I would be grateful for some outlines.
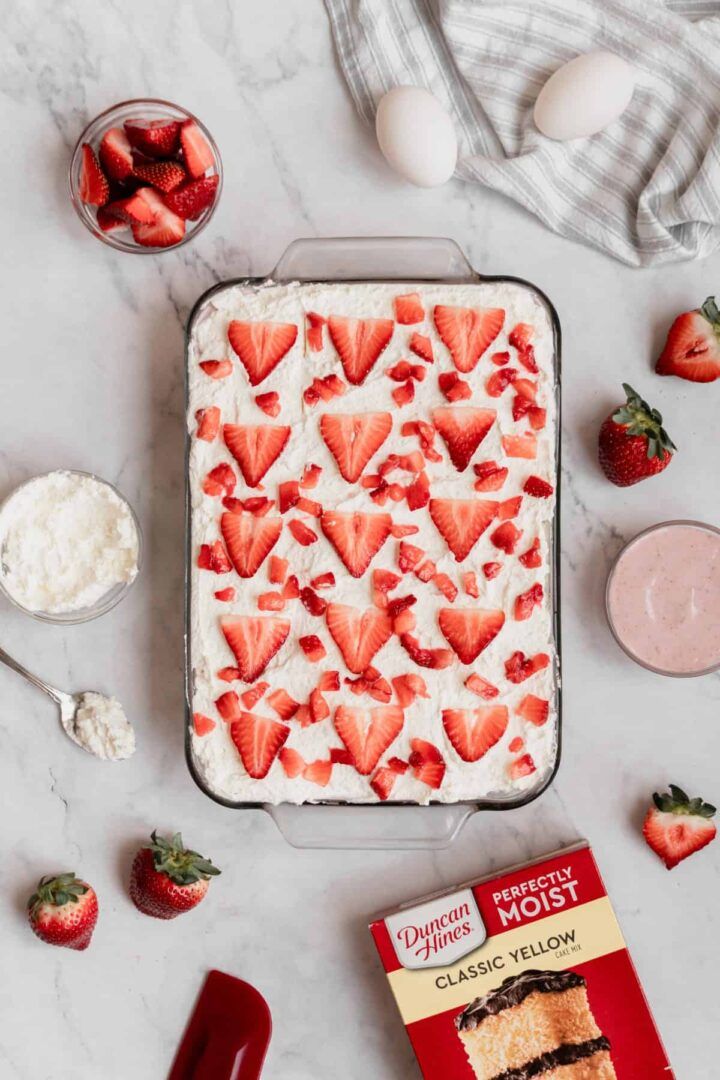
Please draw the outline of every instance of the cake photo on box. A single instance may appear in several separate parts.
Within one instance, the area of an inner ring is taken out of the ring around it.
[[[549,971],[528,970],[504,980],[500,986],[471,1002],[454,1021],[477,1080],[529,1080],[536,1077],[546,1080],[616,1080],[616,1073],[610,1055],[610,1042],[599,1029],[588,1002],[585,977],[571,971]]]

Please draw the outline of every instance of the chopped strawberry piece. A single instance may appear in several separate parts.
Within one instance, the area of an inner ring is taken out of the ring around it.
[[[422,647],[417,639],[411,633],[401,633],[399,639],[401,644],[408,654],[419,666],[431,669],[442,669],[452,665],[454,657],[451,650],[440,648],[427,649]]]
[[[431,341],[428,337],[417,332],[413,332],[409,341],[408,346],[411,351],[426,363],[431,364],[435,361]]]
[[[554,490],[553,486],[543,479],[533,475],[528,477],[523,486],[523,491],[532,497],[541,498],[548,498],[553,494]]]
[[[409,764],[413,772],[413,776],[433,789],[437,789],[441,786],[446,770],[444,758],[435,745],[423,739],[415,738],[410,741],[411,751],[409,759]]]
[[[448,739],[463,761],[472,762],[480,760],[503,736],[507,728],[509,719],[507,706],[489,705],[470,709],[443,709],[442,714],[442,722]]]
[[[406,359],[402,359],[393,366],[387,368],[385,373],[388,377],[397,382],[403,382],[412,377],[413,366]]]
[[[482,571],[487,580],[492,580],[499,574],[502,569],[502,564],[495,561],[490,561],[482,564]]]
[[[181,165],[176,162],[166,161],[157,161],[139,165],[134,166],[134,173],[136,177],[147,182],[157,189],[165,194],[172,192],[186,181],[187,174]],[[173,213],[178,213],[176,206],[168,203]]]
[[[394,325],[392,319],[359,319],[331,315],[328,319],[328,329],[330,337],[341,361],[347,380],[353,385],[359,385],[363,383],[367,375],[389,343],[393,333]]]
[[[269,560],[268,569],[268,579],[271,584],[283,584],[286,578],[289,564],[288,560],[275,555],[271,555]]]
[[[232,568],[232,564],[220,540],[215,540],[212,545],[202,544],[199,552],[197,565],[201,569],[209,570],[217,574],[223,574],[229,572]]]
[[[424,507],[430,501],[430,489],[429,478],[424,470],[419,473],[414,481],[406,488],[405,493],[409,510],[415,510]]]
[[[311,386],[303,390],[303,399],[308,406],[311,407],[315,405],[320,399],[319,393]]]
[[[300,598],[303,605],[311,615],[318,617],[324,614],[327,607],[327,601],[321,597],[311,588],[307,586],[301,589]]]
[[[415,392],[413,379],[409,379],[400,386],[392,390],[391,394],[395,402],[398,407],[408,404],[414,400]]]
[[[229,464],[225,463],[221,463],[216,466],[208,473],[203,482],[203,492],[210,496],[215,496],[232,495],[237,483],[237,479],[233,470]]]
[[[512,412],[513,420],[518,422],[529,413],[532,406],[529,400],[519,395],[516,395],[513,402]]]
[[[340,706],[336,709],[333,722],[338,734],[352,756],[357,771],[363,775],[370,775],[382,755],[394,741],[402,729],[404,720],[403,711],[398,706],[386,705],[366,710],[353,707]]]
[[[397,777],[396,771],[387,767],[379,767],[370,779],[370,785],[372,789],[381,801],[385,801],[389,799]]]
[[[436,563],[428,558],[414,571],[418,579],[423,582],[430,582],[437,572]]]
[[[334,764],[348,765],[352,766],[354,763],[352,756],[346,748],[330,748],[330,761]]]
[[[322,351],[323,345],[323,328],[326,323],[326,319],[321,315],[315,312],[306,312],[306,319],[307,324],[306,333],[306,337],[308,348],[312,351],[317,352]]]
[[[400,636],[405,633],[412,633],[416,626],[416,619],[414,614],[411,609],[406,609],[393,618],[393,633]]]
[[[227,691],[215,700],[215,705],[221,717],[224,721],[229,722],[239,718],[241,714],[240,699],[235,691]]]
[[[402,775],[406,773],[410,767],[408,762],[396,756],[388,759],[387,766],[391,770],[398,775]]]
[[[313,634],[304,636],[299,638],[299,644],[305,655],[310,662],[315,663],[320,661],[327,655],[326,650],[322,642],[318,636]]]
[[[127,227],[127,223],[114,216],[111,209],[112,203],[107,206],[97,208],[96,220],[99,227],[104,233],[110,233],[123,230]]]
[[[387,704],[391,699],[392,695],[392,690],[390,684],[383,676],[368,684],[367,692],[373,699]]]
[[[525,747],[525,742],[523,738],[519,736],[515,736],[509,743],[508,746],[508,750],[512,753],[518,753]]]
[[[522,535],[522,531],[518,529],[512,521],[506,521],[497,527],[489,537],[493,545],[507,554],[513,554],[518,541]]]
[[[196,736],[202,737],[208,734],[215,729],[216,725],[215,721],[200,712],[195,712],[193,715],[193,725]]]
[[[388,484],[385,480],[381,479],[377,487],[370,492],[370,497],[377,505],[382,506],[386,504],[388,497]]]
[[[517,375],[516,369],[509,367],[502,367],[495,372],[486,380],[485,387],[486,393],[492,397],[500,397],[507,387],[514,382]]]
[[[456,609],[442,608],[438,614],[438,623],[442,633],[462,663],[467,664],[473,663],[477,657],[496,637],[505,624],[505,613],[501,610],[486,610],[477,608],[465,609]]]
[[[477,574],[473,571],[468,571],[462,574],[462,580],[463,588],[466,594],[474,598],[479,598],[479,587],[477,578]]]
[[[240,695],[240,699],[247,710],[252,710],[257,703],[264,695],[269,688],[269,683],[265,681],[259,681],[252,687]]]
[[[455,557],[456,562],[462,562],[467,556],[494,519],[497,512],[497,503],[492,500],[470,499],[431,499],[429,505],[430,517]]]
[[[368,682],[363,676],[356,679],[351,679],[346,677],[343,681],[355,696],[359,696],[364,693],[365,693],[369,686]]]
[[[303,778],[307,781],[322,787],[327,786],[331,778],[332,768],[332,762],[326,759],[324,760],[317,760],[307,764],[303,772]]]
[[[508,340],[511,345],[516,348],[518,354],[518,358],[522,365],[530,372],[534,374],[538,373],[538,369],[534,354],[534,349],[530,342],[534,332],[533,327],[526,323],[518,323],[511,331],[508,336]]]
[[[256,404],[263,412],[272,417],[276,417],[280,413],[281,409],[279,394],[273,390],[256,396],[254,400]]]
[[[539,583],[535,583],[525,592],[517,597],[514,606],[514,618],[518,621],[523,621],[530,618],[536,606],[540,606],[544,597],[544,593],[543,586]]]
[[[446,398],[450,403],[469,399],[472,397],[472,391],[468,383],[458,378],[453,385],[449,388],[445,394]]]
[[[321,400],[325,402],[332,400],[335,395],[332,389],[325,382],[322,378],[316,377],[308,389]]]
[[[514,379],[513,388],[516,394],[522,397],[532,404],[535,403],[538,388],[537,383],[524,377]]]
[[[497,515],[498,520],[503,521],[509,520],[517,516],[520,511],[522,503],[522,496],[517,496],[499,503]]]
[[[295,715],[295,721],[303,728],[310,726],[313,722],[308,704],[301,704]]]
[[[527,568],[538,568],[542,563],[542,558],[540,552],[540,541],[539,537],[535,537],[530,547],[527,551],[519,555],[519,562]]]
[[[495,698],[499,695],[499,689],[492,684],[477,673],[473,673],[465,680],[464,684],[467,689],[486,700],[491,700]]]
[[[320,589],[334,587],[336,583],[335,576],[332,572],[324,572],[311,579],[310,586],[315,589]]]
[[[257,606],[260,611],[280,611],[284,610],[285,604],[285,599],[281,593],[271,591],[259,595],[257,601]]]
[[[106,208],[107,212],[119,219],[131,225],[140,224],[149,224],[154,221],[156,214],[155,207],[152,200],[159,197],[151,194],[150,200],[147,196],[148,189],[141,189],[126,198],[116,200],[108,204]]]
[[[537,452],[537,440],[535,434],[529,433],[523,436],[502,436],[501,441],[505,454],[509,457],[529,459],[535,459]]]
[[[192,120],[186,120],[180,126],[180,144],[185,165],[190,176],[194,178],[202,177],[208,168],[214,167],[215,162],[212,150],[208,142],[196,121]]]
[[[456,598],[458,594],[458,589],[447,574],[438,571],[433,578],[433,583],[451,604]]]
[[[220,528],[232,563],[241,578],[252,578],[277,542],[282,529],[282,520],[276,516],[270,518],[226,512],[220,518]]]
[[[300,496],[297,501],[296,506],[297,510],[311,515],[316,517],[320,517],[323,509],[321,504],[315,500],[311,500],[303,496]]]
[[[244,504],[242,500],[232,497],[225,496],[222,500],[222,504],[225,509],[232,513],[241,514],[244,510]]]
[[[167,205],[162,196],[149,187],[138,190],[137,197],[145,201],[150,207],[153,213],[152,219],[149,223],[131,224],[133,237],[137,244],[147,247],[159,247],[164,248],[173,246],[182,240],[186,230],[185,221],[176,215]]]
[[[287,443],[291,433],[291,427],[265,424],[259,425],[245,425],[225,424],[223,428],[223,437],[226,445],[237,462],[248,486],[252,488],[258,487],[264,476],[281,454]]]
[[[284,689],[280,688],[271,692],[265,700],[268,705],[284,720],[289,720],[296,714],[299,707],[299,702],[295,701]]]
[[[484,492],[497,491],[503,486],[508,475],[508,468],[499,466],[497,462],[493,460],[488,460],[483,462],[474,464],[473,469],[478,479],[474,483],[475,490]]]
[[[472,408],[467,406],[443,407],[435,408],[432,412],[433,423],[446,445],[452,461],[456,469],[461,472],[465,470],[478,447],[488,434],[496,419],[496,412],[492,409]]]
[[[402,573],[405,573],[414,570],[425,557],[425,553],[423,549],[404,541],[400,542],[398,556],[398,566]]]
[[[390,533],[392,522],[389,514],[368,514],[357,512],[325,511],[320,520],[323,533],[332,544],[343,563],[353,577],[361,577],[374,557],[382,547]]]
[[[508,768],[508,772],[511,779],[516,780],[531,774],[536,770],[535,764],[530,754],[524,754],[509,764]]]
[[[99,158],[105,174],[112,180],[121,182],[127,179],[134,171],[134,162],[132,148],[125,132],[122,128],[110,128],[104,134],[99,147]],[[180,171],[184,175],[184,169]]]
[[[295,519],[288,522],[288,527],[295,540],[303,546],[308,546],[314,543],[318,540],[318,535],[300,520]]]
[[[508,363],[510,358],[510,353],[507,351],[498,351],[491,355],[490,359],[493,364],[497,366],[502,366]]]
[[[234,320],[228,326],[228,338],[231,346],[245,368],[251,385],[255,386],[261,383],[275,368],[291,349],[297,338],[297,325],[290,323],[266,322],[253,322]]]
[[[256,517],[265,517],[274,506],[275,501],[267,497],[251,497],[244,500],[242,504],[244,510]]]
[[[417,598],[411,594],[388,600],[387,607],[387,614],[393,619],[411,607],[415,605]]]
[[[391,680],[398,702],[401,708],[405,708],[413,704],[417,697],[429,698],[429,693],[424,679],[420,675],[413,673],[397,676]]]
[[[146,155],[155,158],[167,158],[175,154],[178,148],[180,131],[180,122],[169,118],[152,120],[138,119],[130,119],[124,122],[124,129],[129,141],[132,146]]]
[[[318,682],[318,689],[324,692],[334,692],[340,690],[340,682],[339,671],[331,670],[322,673]]]
[[[348,669],[354,674],[362,674],[371,662],[376,653],[382,648],[392,635],[392,620],[386,613],[370,607],[364,611],[347,605],[329,603],[325,613],[328,630],[342,654]]]
[[[546,426],[547,418],[547,411],[543,408],[536,406],[532,406],[528,411],[528,420],[532,429],[535,431],[540,431]]]
[[[279,508],[280,513],[284,513],[288,510],[296,505],[300,496],[299,489],[299,481],[286,481],[279,484],[278,488]]]
[[[214,595],[217,600],[223,602],[231,602],[235,600],[236,596],[236,591],[234,587],[228,587],[214,592]]]
[[[328,717],[331,711],[322,693],[319,688],[315,688],[310,693],[308,705],[310,712],[312,722],[317,723]]]
[[[202,440],[211,442],[215,439],[219,431],[220,425],[220,409],[216,406],[211,406],[197,410],[195,416],[197,423],[196,437]]]
[[[418,533],[419,529],[418,525],[411,525],[393,524],[391,528],[391,535],[393,538],[400,539],[410,535],[414,535]]]
[[[372,578],[373,588],[384,593],[388,593],[397,587],[400,583],[402,579],[400,575],[398,575],[391,571],[382,569],[375,569],[372,573]]]
[[[520,650],[513,652],[505,663],[505,672],[508,680],[516,684],[523,682],[537,672],[546,668],[550,662],[550,657],[544,653],[539,653],[529,658]]]
[[[166,204],[178,217],[184,220],[198,220],[207,209],[215,202],[220,180],[219,174],[213,175],[192,180],[173,190],[165,197]]]
[[[214,379],[221,379],[229,376],[232,372],[232,361],[227,358],[222,360],[208,360],[200,362],[199,366],[207,375]]]
[[[278,759],[284,771],[288,778],[293,779],[303,774],[306,764],[304,759],[297,750],[291,748],[283,747],[279,752]]]
[[[289,575],[283,587],[282,594],[285,599],[298,599],[300,596],[300,589],[298,579],[296,575]]]
[[[415,324],[423,321],[425,314],[423,306],[419,295],[416,291],[409,294],[399,295],[394,300],[395,317],[397,322],[401,324],[408,325]]]
[[[517,714],[527,721],[536,726],[541,726],[545,724],[548,718],[549,712],[549,702],[532,694],[529,694],[524,696],[516,707]]]
[[[82,157],[78,187],[80,199],[86,204],[101,207],[108,203],[110,192],[109,183],[91,146],[87,143],[82,146]]]
[[[348,483],[355,483],[360,477],[369,461],[385,441],[392,428],[392,418],[389,412],[372,412],[357,414],[323,414],[320,419],[320,433],[322,437],[336,461],[341,474]]]
[[[232,682],[240,679],[240,672],[238,668],[231,666],[227,666],[218,670],[216,674],[219,679],[226,682]]]
[[[274,616],[227,615],[220,618],[220,626],[228,644],[235,657],[243,682],[254,682],[263,672],[270,661],[283,645],[290,631],[290,621]]]
[[[441,339],[450,352],[457,370],[463,373],[471,372],[477,364],[481,356],[498,335],[504,323],[505,313],[503,309],[468,308],[438,305],[434,308],[433,315],[436,328]]]
[[[322,467],[311,463],[305,466],[301,480],[299,482],[300,489],[314,489],[318,484],[322,471]]]

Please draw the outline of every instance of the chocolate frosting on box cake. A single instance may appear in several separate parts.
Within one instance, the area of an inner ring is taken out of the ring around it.
[[[565,1044],[530,1061],[518,1068],[507,1070],[496,1076],[493,1080],[532,1080],[536,1077],[540,1077],[544,1073],[562,1066],[566,1066],[580,1062],[596,1054],[610,1049],[610,1042],[604,1035],[596,1039],[577,1044]]]
[[[520,974],[506,978],[501,985],[470,1003],[454,1022],[459,1030],[469,1030],[476,1027],[489,1016],[496,1015],[506,1009],[519,1005],[532,993],[554,993],[586,985],[586,979],[572,971],[552,971],[526,970]]]

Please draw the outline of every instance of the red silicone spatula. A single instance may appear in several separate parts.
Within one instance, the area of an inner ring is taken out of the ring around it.
[[[196,1003],[167,1080],[255,1080],[259,1077],[270,1039],[272,1027],[270,1010],[264,998],[252,985],[220,971],[212,970],[208,975]]]

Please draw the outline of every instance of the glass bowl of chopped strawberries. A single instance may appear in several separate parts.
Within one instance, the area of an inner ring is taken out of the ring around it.
[[[201,232],[210,220],[221,196],[223,172],[219,150],[209,131],[191,112],[161,99],[134,99],[116,105],[97,116],[83,131],[75,147],[70,164],[69,181],[72,201],[79,218],[94,236],[118,250],[141,254],[155,254],[182,246]]]

